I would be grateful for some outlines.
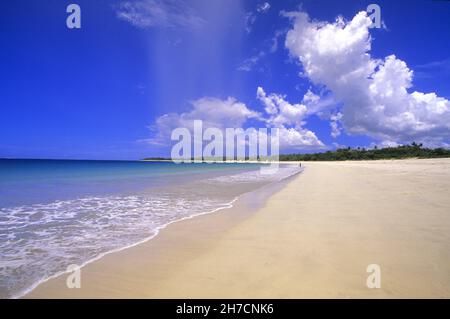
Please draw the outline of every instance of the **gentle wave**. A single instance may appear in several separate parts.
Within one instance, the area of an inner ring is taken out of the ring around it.
[[[124,249],[146,241],[156,236],[159,230],[174,222],[231,207],[239,194],[231,194],[223,196],[224,191],[230,188],[230,183],[239,184],[253,183],[259,186],[264,185],[258,182],[268,183],[281,180],[300,172],[298,167],[281,168],[276,175],[264,175],[258,170],[197,181],[196,190],[190,189],[180,191],[176,187],[153,194],[142,194],[123,196],[88,197],[70,200],[64,200],[43,204],[26,205],[8,208],[0,208],[0,250],[2,254],[0,265],[0,297],[13,298],[22,296],[33,289],[39,284],[64,272],[68,265],[75,264],[82,266],[100,258],[106,254]],[[217,187],[212,194],[207,184],[213,184]],[[252,189],[243,188],[246,192]]]
[[[276,168],[276,173],[270,173],[270,171],[264,173],[260,170],[256,170],[242,173],[223,176],[208,179],[211,181],[216,182],[232,183],[239,182],[245,182],[247,183],[263,181],[271,182],[276,181],[280,181],[284,179],[301,171],[301,168],[294,166],[286,166],[281,168],[280,167]],[[269,166],[265,169],[269,170]]]

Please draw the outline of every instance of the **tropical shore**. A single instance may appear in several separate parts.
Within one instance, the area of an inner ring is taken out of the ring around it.
[[[290,179],[277,189],[263,190],[238,201],[233,208],[171,224],[150,241],[106,256],[81,268],[81,289],[67,289],[65,275],[46,281],[24,297],[29,298],[315,298],[369,298],[450,297],[450,159],[413,159],[393,161],[330,162],[304,162],[304,172]],[[367,268],[371,264],[378,264],[381,270],[381,289],[370,289],[366,286]]]

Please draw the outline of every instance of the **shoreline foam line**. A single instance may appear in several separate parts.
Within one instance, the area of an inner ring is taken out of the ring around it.
[[[280,180],[274,181],[253,190],[244,193],[236,197],[232,200],[224,205],[224,207],[219,207],[210,211],[204,212],[183,217],[179,219],[171,221],[166,224],[160,226],[155,229],[155,233],[151,236],[147,237],[142,240],[132,244],[119,248],[108,251],[100,254],[96,257],[89,260],[81,264],[79,268],[81,269],[87,265],[96,261],[102,258],[107,255],[115,253],[140,245],[149,241],[157,236],[161,230],[174,223],[194,218],[200,216],[214,213],[223,210],[232,208],[234,203],[241,197],[245,195],[256,191],[274,184],[284,182],[293,177],[303,172],[304,168],[302,168],[290,175]],[[21,292],[12,295],[9,299],[18,299],[23,297],[35,289],[40,285],[52,279],[54,279],[70,272],[66,270],[57,273],[44,279],[38,281],[34,284],[32,284],[29,288],[25,289]]]

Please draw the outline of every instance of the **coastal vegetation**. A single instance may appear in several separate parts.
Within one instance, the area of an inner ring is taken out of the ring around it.
[[[280,161],[335,161],[358,160],[371,160],[394,159],[419,158],[441,158],[450,157],[450,150],[443,148],[431,148],[423,147],[423,144],[419,144],[414,142],[412,144],[393,147],[378,148],[378,147],[367,149],[363,147],[351,148],[350,147],[337,149],[337,150],[318,153],[294,154],[282,154],[278,157]],[[166,160],[170,162],[170,158],[156,157],[144,158],[144,160],[162,161]]]
[[[320,153],[302,154],[290,154],[280,155],[280,161],[334,161],[357,160],[370,160],[393,159],[420,158],[437,158],[450,157],[450,150],[442,148],[427,148],[420,144],[413,142],[412,144],[393,147],[380,148],[376,147],[369,149],[357,147],[358,148],[341,148],[334,151],[329,151]]]

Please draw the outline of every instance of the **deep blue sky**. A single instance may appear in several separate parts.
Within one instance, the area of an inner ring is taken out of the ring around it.
[[[117,18],[115,6],[121,1],[91,0],[62,1],[58,0],[3,1],[0,12],[0,157],[44,158],[136,159],[148,156],[169,155],[167,148],[156,147],[141,141],[151,137],[150,126],[158,116],[171,112],[181,112],[189,110],[188,102],[206,96],[225,98],[231,95],[254,110],[263,110],[256,98],[256,88],[261,85],[267,91],[286,95],[290,102],[300,101],[310,85],[309,81],[298,77],[299,68],[283,45],[283,35],[279,39],[278,49],[274,54],[269,52],[275,32],[289,27],[288,19],[281,17],[279,11],[297,10],[300,5],[315,20],[333,21],[339,14],[349,19],[375,1],[337,1],[333,0],[269,1],[272,7],[264,14],[258,15],[250,33],[245,31],[244,15],[255,10],[260,1],[223,1],[205,0],[191,1],[201,16],[208,17],[205,28],[194,32],[185,28],[156,27],[143,29]],[[433,67],[433,62],[444,61],[450,57],[450,1],[377,1],[382,9],[382,17],[389,30],[373,30],[372,56],[381,58],[393,53],[415,71],[414,90],[425,92],[437,92],[441,97],[450,98],[450,67]],[[331,138],[329,124],[312,115],[304,126],[314,131],[325,144],[337,143],[352,146],[368,146],[373,140],[364,136],[349,136],[344,133],[335,140]],[[70,2],[79,4],[82,11],[82,30],[71,30],[66,27],[66,7]],[[251,72],[237,70],[243,61],[263,50],[267,52]]]

